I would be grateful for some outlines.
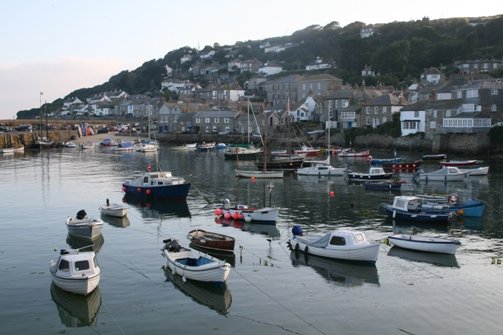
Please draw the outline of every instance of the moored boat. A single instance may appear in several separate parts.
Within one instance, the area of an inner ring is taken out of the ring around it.
[[[447,222],[453,215],[450,211],[443,209],[443,205],[437,205],[437,207],[429,206],[427,210],[422,207],[423,201],[422,199],[416,196],[403,196],[395,196],[392,204],[383,204],[381,205],[387,213],[392,219],[422,222]]]
[[[467,176],[469,172],[463,172],[458,169],[458,167],[450,166],[448,167],[442,167],[441,169],[431,172],[424,172],[423,170],[419,170],[414,176],[414,180],[427,181],[455,181],[464,180]]]
[[[279,208],[269,207],[256,208],[241,204],[236,204],[235,206],[231,206],[227,199],[221,207],[215,208],[215,215],[226,219],[243,220],[247,222],[252,222],[275,223],[278,219],[279,212]]]
[[[229,252],[233,252],[235,244],[235,238],[227,235],[214,232],[210,232],[205,230],[199,229],[195,229],[188,232],[187,238],[192,242],[190,243],[201,249],[206,249],[212,251]]]
[[[82,295],[86,295],[92,292],[99,284],[101,271],[96,260],[96,254],[91,251],[80,252],[76,250],[69,251],[61,248],[60,254],[57,260],[51,260],[50,265],[50,271],[54,284],[65,291]]]
[[[335,167],[329,164],[316,164],[313,166],[309,166],[300,168],[295,171],[299,175],[322,176],[344,176],[347,171],[347,167]]]
[[[364,182],[364,186],[366,190],[371,190],[390,191],[400,191],[401,189],[402,181],[393,181],[389,180],[387,181],[370,181]]]
[[[478,162],[477,160],[452,160],[448,161],[441,161],[440,164],[442,166],[453,166],[458,167],[475,166],[479,163]]]
[[[380,245],[379,243],[367,241],[365,234],[363,232],[350,230],[334,230],[323,235],[309,236],[304,236],[301,227],[297,225],[292,228],[292,236],[289,240],[290,247],[294,250],[302,251],[307,254],[330,258],[350,261],[354,261],[374,263],[377,262]]]
[[[389,242],[393,245],[399,247],[418,251],[440,253],[451,254],[455,254],[456,250],[461,246],[461,242],[457,240],[437,237],[433,237],[417,235],[403,234],[395,234],[388,236]]]
[[[278,178],[283,178],[284,176],[284,171],[282,170],[249,170],[235,169],[235,173],[236,177],[247,178],[261,179]]]
[[[122,189],[125,194],[137,197],[146,197],[153,200],[162,199],[185,200],[188,194],[191,184],[181,177],[173,176],[171,171],[161,171],[153,172],[148,167],[147,171],[136,175],[122,184]]]
[[[385,180],[390,179],[394,176],[392,172],[385,172],[383,168],[381,167],[377,167],[371,166],[368,173],[356,172],[348,172],[348,179],[354,181],[354,180],[358,181],[362,180]]]
[[[441,153],[437,154],[426,154],[421,157],[423,161],[424,160],[440,160],[448,158],[446,157],[448,156],[444,153]]]
[[[88,216],[85,210],[81,209],[83,210],[78,211],[75,217],[68,217],[65,223],[67,227],[69,234],[75,237],[88,239],[93,240],[101,235],[101,228],[103,224],[102,220]]]
[[[459,170],[462,172],[467,172],[468,176],[484,176],[488,175],[489,170],[489,166],[480,166],[478,167],[468,167],[460,168]]]
[[[339,152],[337,154],[338,157],[367,157],[370,155],[370,151],[368,150],[360,151],[356,151],[350,148],[345,148],[347,149],[343,149]]]
[[[171,239],[163,240],[164,245],[161,250],[163,255],[167,260],[167,266],[173,274],[181,276],[183,280],[189,279],[197,281],[221,284],[225,282],[230,272],[231,266],[229,263],[213,257],[205,253],[188,248],[180,246],[176,240]]]
[[[130,207],[124,204],[114,203],[110,203],[109,199],[106,199],[106,203],[101,205],[99,207],[101,214],[107,215],[109,216],[122,218],[122,217],[126,216],[129,208]]]

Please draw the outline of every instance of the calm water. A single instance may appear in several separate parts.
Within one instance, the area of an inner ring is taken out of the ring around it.
[[[98,148],[91,152],[69,149],[0,156],[0,176],[2,199],[0,206],[0,296],[2,333],[11,334],[237,334],[502,334],[501,307],[503,303],[503,267],[494,257],[501,259],[503,246],[503,157],[483,158],[492,166],[489,176],[472,178],[464,182],[416,184],[412,182],[410,173],[404,173],[402,194],[418,192],[442,193],[455,191],[487,201],[486,211],[482,219],[458,220],[450,225],[422,226],[417,228],[429,233],[450,234],[460,238],[462,245],[455,256],[431,256],[391,249],[383,243],[376,266],[364,266],[292,255],[286,245],[292,225],[301,224],[307,232],[321,232],[335,228],[352,227],[365,231],[369,240],[382,240],[393,230],[410,231],[411,225],[393,225],[379,208],[379,203],[392,201],[392,193],[366,192],[360,185],[350,185],[342,178],[323,179],[290,177],[272,181],[274,187],[270,198],[264,195],[265,181],[237,180],[232,173],[237,164],[246,165],[251,163],[225,161],[219,153],[180,152],[164,147],[157,156],[137,153],[118,154]],[[193,183],[186,203],[168,204],[132,204],[126,221],[107,219],[103,229],[103,238],[94,245],[102,270],[100,288],[87,298],[75,297],[52,287],[48,268],[50,259],[58,256],[54,248],[81,247],[82,243],[68,238],[64,220],[83,208],[92,216],[99,216],[98,206],[108,198],[113,202],[122,201],[121,182],[132,173],[155,163],[157,157],[163,169],[188,177]],[[231,274],[225,288],[214,288],[183,282],[162,270],[165,261],[160,252],[163,238],[172,237],[187,245],[186,232],[197,227],[233,235],[237,241]],[[269,201],[282,208],[278,225],[237,224],[214,221],[213,208],[225,198],[256,205]],[[361,160],[336,160],[334,164],[348,164],[356,170],[368,169]],[[386,158],[386,153],[374,153],[375,157]]]

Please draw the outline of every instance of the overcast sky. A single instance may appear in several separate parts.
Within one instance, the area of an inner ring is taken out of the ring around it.
[[[472,1],[462,0],[385,1],[365,0],[347,2],[327,0],[300,1],[296,0],[256,0],[247,2],[232,0],[196,0],[188,1],[154,0],[133,1],[127,0],[94,0],[80,1],[58,0],[1,0],[0,5],[0,119],[13,119],[19,110],[39,107],[41,91],[43,104],[61,98],[78,88],[86,88],[104,83],[112,76],[123,70],[133,70],[149,60],[162,58],[169,52],[185,46],[202,49],[205,45],[231,45],[239,41],[258,40],[272,37],[289,35],[308,26],[316,24],[323,26],[336,20],[342,27],[357,20],[368,24],[418,20],[426,16],[432,19],[444,18],[489,16],[503,14],[503,1],[487,0]]]

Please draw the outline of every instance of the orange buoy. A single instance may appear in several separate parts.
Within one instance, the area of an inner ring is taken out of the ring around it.
[[[214,212],[215,215],[220,217],[222,214],[222,210],[220,208],[216,208]]]

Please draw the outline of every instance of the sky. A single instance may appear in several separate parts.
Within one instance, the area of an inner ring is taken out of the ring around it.
[[[272,37],[285,36],[312,25],[324,26],[336,20],[342,27],[356,21],[372,24],[399,21],[415,21],[427,16],[431,20],[442,18],[490,16],[503,14],[503,1],[487,0],[472,1],[464,0],[383,1],[367,0],[342,1],[324,0],[257,0],[251,1],[227,0],[200,0],[184,1],[162,0],[92,0],[80,1],[58,0],[0,0],[0,119],[15,119],[17,111],[39,107],[41,103],[50,102],[67,95],[76,89],[92,87],[108,81],[110,77],[124,70],[134,70],[147,61],[162,58],[169,52],[185,46],[200,49],[212,44],[232,45],[240,41],[260,40]]]

